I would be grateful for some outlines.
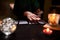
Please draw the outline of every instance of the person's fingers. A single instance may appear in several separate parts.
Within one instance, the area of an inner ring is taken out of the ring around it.
[[[35,20],[40,20],[40,19],[37,15],[33,14],[29,14],[27,17],[30,21]]]
[[[30,21],[35,20],[34,14],[30,15],[27,16]]]
[[[36,20],[41,20],[41,18],[36,18]]]
[[[34,17],[30,17],[33,19],[31,20],[36,20],[36,18]]]
[[[32,19],[30,15],[28,15],[28,18],[31,22],[32,20]]]
[[[28,17],[29,20],[32,21],[32,18]]]
[[[33,14],[30,18],[33,20],[40,20],[40,18],[38,16],[34,15]]]
[[[35,14],[32,18],[35,20],[40,20],[40,18],[36,15]]]

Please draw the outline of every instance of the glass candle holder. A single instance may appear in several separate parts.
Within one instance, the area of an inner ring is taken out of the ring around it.
[[[59,23],[59,14],[58,14],[52,13],[54,14],[48,14],[48,23],[51,25],[58,25]]]

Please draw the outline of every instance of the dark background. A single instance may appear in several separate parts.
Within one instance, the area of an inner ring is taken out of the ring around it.
[[[17,19],[17,17],[12,11],[12,9],[11,9],[9,4],[12,3],[14,3],[15,0],[0,0],[0,18],[1,20],[7,17],[10,17],[14,19]],[[44,0],[38,0],[40,5],[40,8],[43,12],[44,10]],[[41,18],[43,19],[44,13],[43,13]]]
[[[0,19],[2,19],[8,17],[8,16],[13,18],[16,19],[16,16],[12,13],[12,9],[11,11],[9,4],[11,3],[14,3],[14,0],[0,0]],[[38,0],[40,4],[40,9],[43,10],[44,13],[43,13],[41,18],[45,20],[46,21],[49,19],[47,17],[49,8],[53,6],[58,6],[60,5],[60,1],[58,0]],[[1,2],[3,5],[1,7]],[[2,10],[1,11],[1,9],[2,9]],[[3,16],[3,17],[2,18],[2,16]],[[59,7],[59,8],[60,8],[60,7]]]

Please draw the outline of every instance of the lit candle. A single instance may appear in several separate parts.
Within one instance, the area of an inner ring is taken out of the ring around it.
[[[52,30],[51,30],[48,28],[47,28],[42,31],[46,34],[52,34]]]
[[[58,24],[59,20],[59,14],[52,13],[54,14],[48,14],[48,21],[50,25],[54,25]]]

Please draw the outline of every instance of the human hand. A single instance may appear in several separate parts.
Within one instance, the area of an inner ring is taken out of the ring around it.
[[[13,11],[14,8],[14,3],[10,3],[9,5]]]
[[[34,21],[32,20],[37,21],[41,19],[36,15],[31,12],[27,12],[29,11],[25,12],[25,13],[27,17],[30,21]]]

